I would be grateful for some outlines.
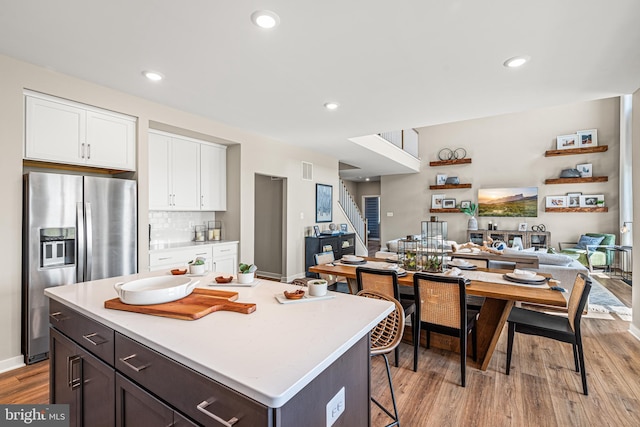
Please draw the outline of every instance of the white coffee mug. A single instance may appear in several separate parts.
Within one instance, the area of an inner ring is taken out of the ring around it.
[[[322,279],[318,279],[316,280],[312,280],[307,283],[309,290],[309,296],[323,296],[327,294],[327,281]]]

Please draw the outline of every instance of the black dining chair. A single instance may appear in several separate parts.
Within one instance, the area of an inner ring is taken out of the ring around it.
[[[531,335],[545,337],[572,344],[576,372],[580,372],[581,374],[584,395],[588,395],[586,372],[580,326],[581,317],[591,288],[591,281],[584,273],[579,273],[576,278],[569,298],[567,318],[532,310],[514,307],[508,318],[508,334],[506,375],[509,375],[510,371],[512,352],[515,332]]]
[[[460,341],[461,385],[465,388],[466,380],[467,335],[471,332],[472,340],[472,360],[477,361],[477,341],[476,322],[478,315],[478,311],[468,309],[466,295],[467,280],[462,277],[455,277],[421,273],[415,273],[413,277],[417,311],[419,319],[416,330],[419,338],[421,328],[426,329],[426,348],[430,348],[430,336],[432,331],[450,336],[458,337]],[[417,361],[417,351],[415,355]]]
[[[364,290],[377,292],[388,296],[400,301],[406,317],[410,317],[411,323],[412,339],[414,347],[414,363],[413,370],[417,372],[417,350],[419,345],[418,336],[416,333],[416,304],[414,298],[405,298],[400,292],[396,270],[388,270],[359,267],[356,270],[356,276],[358,291]],[[395,366],[398,367],[399,362],[399,348],[395,347]]]

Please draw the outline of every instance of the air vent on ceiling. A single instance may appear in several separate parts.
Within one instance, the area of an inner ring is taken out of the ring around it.
[[[313,179],[313,165],[312,163],[304,162],[303,160],[302,165],[302,178],[303,180],[312,181]]]

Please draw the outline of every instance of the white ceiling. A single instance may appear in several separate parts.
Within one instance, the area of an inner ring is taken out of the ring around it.
[[[640,87],[640,0],[407,0],[403,1],[375,0],[242,0],[109,0],[0,0],[0,53],[203,116],[268,137],[330,153],[349,164],[361,167],[363,175],[377,173],[384,160],[349,142],[348,138],[404,128],[423,126],[632,93]],[[257,9],[269,9],[280,15],[280,26],[269,32],[251,24],[250,14]],[[509,56],[529,55],[532,61],[520,69],[506,69],[502,64]],[[141,70],[160,70],[167,78],[157,85],[142,78]],[[337,111],[326,111],[322,105],[329,100],[341,103]]]

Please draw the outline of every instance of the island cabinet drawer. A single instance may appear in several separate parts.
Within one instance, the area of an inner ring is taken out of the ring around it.
[[[236,242],[231,244],[218,244],[213,246],[213,258],[221,257],[236,254],[237,252],[237,246]]]
[[[153,350],[116,332],[115,339],[115,368],[180,412],[205,426],[223,426],[231,424],[235,427],[272,426],[272,411],[267,407],[232,390]]]
[[[114,364],[114,330],[85,316],[50,298],[49,305],[49,321],[52,326],[66,335],[91,353],[95,355],[112,367]]]

